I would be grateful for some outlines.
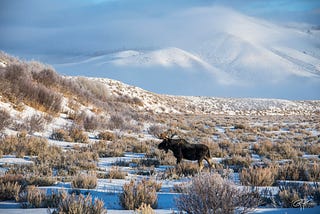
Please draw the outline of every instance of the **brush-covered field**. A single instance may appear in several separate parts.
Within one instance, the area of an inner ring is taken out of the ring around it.
[[[126,213],[172,213],[176,212],[197,213],[295,212],[302,211],[314,214],[319,211],[320,197],[320,101],[298,101],[259,99],[238,99],[199,97],[184,97],[155,94],[114,80],[80,77],[61,76],[49,66],[36,62],[26,62],[1,52],[2,63],[0,70],[0,213]],[[200,173],[197,162],[184,160],[178,166],[172,152],[167,153],[157,148],[162,133],[175,134],[174,138],[182,138],[191,143],[204,143],[210,148],[214,169],[206,166]]]

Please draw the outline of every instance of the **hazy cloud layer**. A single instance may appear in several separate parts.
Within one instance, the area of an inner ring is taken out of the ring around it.
[[[260,49],[271,44],[285,44],[301,52],[306,48],[313,55],[308,58],[308,63],[313,61],[312,57],[320,57],[318,44],[302,39],[298,43],[289,39],[292,35],[279,34],[276,27],[260,22],[255,24],[255,18],[248,26],[244,25],[251,16],[283,25],[293,24],[299,26],[320,25],[320,2],[312,0],[227,0],[163,0],[159,1],[143,0],[69,0],[65,1],[39,0],[1,0],[0,5],[0,49],[12,54],[30,59],[35,59],[56,64],[71,62],[76,59],[118,52],[124,50],[137,50],[150,51],[170,47],[176,47],[201,57],[211,64],[218,65],[217,70],[221,69],[237,77],[237,70],[246,70],[248,77],[255,75],[255,66],[250,71],[250,66],[261,62],[252,60],[252,56],[263,58],[268,57],[273,60],[269,49],[267,55],[259,55]],[[174,80],[179,82],[185,73],[177,72],[177,76],[171,80],[163,77],[159,68],[153,70],[151,74],[149,70],[133,73],[124,67],[104,73],[105,77],[116,78],[157,92],[168,93],[200,95],[235,96],[260,96],[267,97],[269,92],[273,97],[276,92],[286,94],[291,98],[302,98],[305,93],[312,94],[311,98],[318,97],[314,91],[320,89],[317,81],[311,82],[305,79],[305,85],[292,91],[284,91],[280,85],[274,85],[273,90],[268,89],[268,84],[257,87],[238,84],[233,88],[226,87],[219,93],[213,92],[219,89],[220,85],[212,87],[215,83],[221,82],[221,74],[208,76],[209,73],[187,74],[186,81],[198,78],[198,85],[188,89],[178,88],[178,84],[174,84]],[[59,67],[63,73],[75,75],[79,74],[92,76],[95,69],[99,69],[89,64],[78,66],[77,73],[68,73],[67,67]],[[268,79],[272,84],[282,81],[288,77],[285,73],[270,73],[265,72],[259,79]],[[173,85],[169,91],[162,85],[155,82],[149,81],[148,77],[165,81],[170,81]],[[175,67],[165,72],[171,75]],[[100,69],[115,69],[115,67],[109,66]],[[102,70],[97,70],[95,75],[100,75]],[[244,63],[248,67],[243,67],[238,62]],[[215,55],[211,50],[220,51]],[[266,33],[269,28],[275,31]],[[293,79],[295,83],[302,80]],[[230,16],[222,16],[226,12]],[[220,78],[213,82],[212,78]],[[266,70],[269,66],[260,68]],[[286,97],[284,94],[277,97]],[[202,85],[201,81],[207,82]]]
[[[200,17],[208,20],[200,20],[203,24],[199,26],[199,19],[184,19],[180,15],[179,19],[175,16],[183,11],[196,11],[198,7],[209,7],[213,5],[225,5],[248,14],[283,21],[282,17],[292,22],[299,21],[308,21],[314,24],[320,20],[320,14],[316,12],[320,7],[320,3],[316,1],[279,0],[239,1],[234,0],[226,1],[192,0],[194,1],[177,0],[173,1],[169,0],[156,1],[140,0],[95,1],[85,0],[51,1],[47,0],[1,0],[0,27],[1,31],[0,48],[10,52],[27,54],[54,54],[90,52],[107,50],[122,49],[147,48],[185,45],[190,42],[184,38],[197,38],[197,32],[207,27],[210,19],[214,18],[214,13],[209,17]]]

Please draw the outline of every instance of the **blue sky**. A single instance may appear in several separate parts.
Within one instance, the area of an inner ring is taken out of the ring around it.
[[[139,22],[139,19],[151,18],[157,18],[190,7],[201,7],[215,5],[226,5],[249,15],[266,18],[275,22],[305,22],[320,26],[320,0],[314,0],[205,0],[162,0],[160,1],[152,0],[60,0],[56,1],[52,0],[0,0],[0,27],[1,31],[0,40],[0,49],[17,54],[43,54],[44,51],[49,54],[70,52],[85,51],[85,47],[99,46],[103,49],[110,48],[124,48],[114,46],[111,44],[97,44],[97,42],[89,42],[85,39],[90,37],[97,41],[103,42],[103,40],[113,41],[115,39],[126,40],[127,38],[120,35],[131,33],[133,38],[138,36],[130,26],[126,26],[129,19]],[[72,42],[58,38],[63,37],[67,38],[72,37]],[[121,46],[129,45],[124,42]],[[111,29],[116,32],[110,34]],[[153,44],[146,44],[146,46],[153,46]],[[93,51],[89,47],[87,51]],[[124,26],[120,26],[123,22]]]
[[[41,54],[46,51],[48,54],[84,51],[84,46],[101,46],[102,49],[109,48],[124,48],[106,44],[99,45],[95,42],[83,42],[86,38],[90,37],[97,41],[103,42],[104,39],[111,41],[115,39],[124,40],[127,38],[121,36],[122,34],[131,33],[133,38],[138,36],[130,26],[126,26],[128,20],[134,20],[138,23],[139,19],[151,18],[157,18],[190,7],[201,7],[215,5],[226,5],[249,15],[266,18],[275,22],[305,22],[320,26],[320,1],[316,0],[217,0],[162,0],[160,1],[152,0],[60,0],[56,1],[50,0],[2,0],[0,3],[0,27],[1,31],[0,40],[0,48],[6,51],[18,54],[24,53],[29,54]],[[73,41],[67,41],[58,37],[72,38]],[[115,33],[110,33],[108,28],[112,29]],[[146,44],[146,46],[153,46],[153,44]],[[51,42],[51,46],[45,45]],[[124,42],[121,46],[127,46]],[[87,51],[93,51],[89,47]],[[122,22],[124,25],[120,26]]]

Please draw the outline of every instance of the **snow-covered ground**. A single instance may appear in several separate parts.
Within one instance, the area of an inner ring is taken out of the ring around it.
[[[318,144],[320,135],[319,125],[320,101],[320,40],[319,19],[314,23],[283,23],[261,16],[257,16],[251,11],[258,11],[257,5],[252,9],[253,4],[237,3],[233,7],[223,6],[223,1],[159,1],[122,1],[126,7],[122,7],[120,1],[96,1],[71,1],[64,5],[60,2],[21,1],[18,8],[15,2],[7,3],[0,23],[2,31],[0,42],[0,46],[7,51],[29,59],[39,59],[47,63],[51,63],[58,72],[69,76],[60,77],[77,81],[79,75],[89,76],[91,86],[101,83],[105,86],[108,102],[105,106],[92,106],[80,98],[65,94],[53,86],[48,88],[62,95],[62,110],[54,115],[49,115],[28,105],[22,97],[4,93],[0,98],[0,109],[10,115],[10,123],[0,131],[0,137],[8,136],[17,136],[30,117],[37,115],[47,116],[43,125],[44,131],[29,133],[31,137],[44,137],[50,145],[59,146],[63,151],[92,145],[97,142],[98,130],[85,132],[89,137],[88,144],[61,141],[49,139],[54,130],[68,128],[75,124],[75,115],[96,116],[103,125],[107,124],[109,118],[117,113],[124,114],[124,121],[141,127],[140,131],[106,130],[112,134],[133,138],[137,141],[146,142],[156,142],[158,140],[147,132],[152,125],[181,129],[184,133],[198,132],[201,136],[192,136],[194,142],[205,139],[208,144],[225,140],[234,145],[234,150],[243,141],[251,145],[245,150],[253,150],[253,146],[264,140],[284,142],[291,146],[297,141],[306,147],[319,149],[306,144]],[[190,180],[190,176],[175,180],[158,178],[161,173],[170,166],[155,167],[152,176],[139,175],[132,159],[143,159],[146,154],[126,152],[123,157],[99,158],[97,166],[103,173],[112,170],[116,162],[129,162],[128,166],[118,166],[122,171],[129,174],[123,179],[98,179],[97,188],[90,190],[80,190],[103,200],[109,213],[134,213],[121,208],[118,197],[123,185],[133,179],[149,178],[162,183],[162,187],[158,193],[158,207],[155,213],[166,214],[177,210],[174,199],[180,195],[173,191],[174,186]],[[17,157],[13,154],[0,155],[0,175],[4,175],[11,166],[35,164],[29,156]],[[0,202],[0,213],[47,213],[47,209],[20,209],[20,203]],[[320,206],[310,209],[302,209],[259,208],[254,213],[320,213]],[[19,61],[1,54],[0,61],[0,72],[6,71],[10,64]],[[300,159],[319,161],[319,154],[311,150],[299,153]],[[48,191],[61,189],[72,190],[70,182],[59,182],[53,186],[40,188]],[[266,158],[250,151],[249,156],[256,165],[260,164]],[[232,173],[229,179],[241,188],[239,172]],[[26,62],[19,62],[31,73],[38,63],[28,67]],[[214,163],[220,163],[229,157],[212,157]],[[118,106],[111,103],[118,98],[127,101]],[[247,126],[247,122],[251,132],[247,133],[246,127],[236,130],[235,124]],[[292,161],[286,158],[274,162],[280,164]],[[57,18],[57,14],[68,14],[66,19]],[[37,68],[42,70],[50,67],[42,65]],[[233,139],[227,134],[240,135]],[[211,124],[202,123],[198,126],[199,119]],[[271,187],[273,192],[277,192],[278,187]],[[32,79],[32,84],[37,84],[38,80]],[[228,97],[253,97],[251,98],[226,98]],[[294,123],[285,118],[293,117]],[[244,6],[252,13],[245,12]],[[99,131],[105,131],[103,126]],[[253,98],[263,97],[271,99]]]
[[[128,100],[137,98],[139,102],[125,103],[126,107],[134,108],[132,112],[145,114],[150,113],[154,120],[138,120],[134,122],[141,123],[139,133],[122,131],[117,129],[108,131],[116,135],[130,137],[142,142],[159,141],[147,131],[153,125],[162,125],[175,126],[171,116],[190,119],[186,121],[178,121],[192,127],[191,130],[202,128],[196,126],[199,121],[205,129],[201,133],[205,133],[207,127],[211,129],[207,136],[209,142],[224,139],[231,140],[227,133],[233,133],[237,132],[235,125],[244,125],[243,129],[250,128],[255,129],[252,143],[258,143],[257,130],[261,128],[264,132],[264,138],[268,138],[272,141],[273,135],[277,136],[293,134],[291,128],[299,127],[299,136],[307,132],[308,136],[317,140],[320,132],[318,124],[317,125],[320,109],[320,100],[296,101],[279,99],[237,98],[198,97],[190,96],[179,96],[156,94],[115,80],[104,78],[88,78],[93,83],[102,83],[111,99],[124,98]],[[102,199],[110,213],[132,213],[132,211],[123,211],[119,203],[118,195],[122,190],[122,186],[133,178],[138,179],[145,177],[153,179],[162,183],[162,187],[158,194],[158,204],[157,213],[170,213],[177,209],[174,200],[180,194],[172,191],[175,185],[190,180],[188,177],[176,180],[163,180],[158,177],[168,166],[160,166],[155,168],[152,176],[146,176],[138,175],[137,170],[132,162],[133,159],[143,159],[146,154],[126,152],[123,157],[99,158],[98,169],[104,172],[111,170],[115,162],[129,162],[129,166],[119,166],[120,169],[128,174],[125,179],[99,179],[97,187],[92,190],[80,190],[84,193],[89,192],[94,197]],[[88,144],[61,141],[49,139],[54,129],[65,129],[75,123],[68,115],[75,112],[70,105],[70,99],[81,113],[91,116],[104,116],[110,119],[111,112],[107,110],[94,111],[95,106],[79,102],[65,95],[62,100],[62,111],[43,124],[45,130],[32,133],[33,137],[45,137],[50,145],[55,145],[67,150],[77,147],[92,145],[97,142],[96,136],[100,130],[87,131],[90,143]],[[1,131],[1,136],[10,135],[16,136],[19,132],[12,125],[24,123],[26,119],[34,115],[40,115],[45,114],[21,102],[22,108],[18,110],[15,103],[11,103],[6,97],[0,97],[0,109],[9,113],[12,120],[10,124]],[[0,173],[4,174],[9,166],[16,165],[34,164],[29,157],[17,158],[13,155],[5,155],[0,158]],[[5,202],[0,204],[0,213],[30,212],[29,210],[11,209],[17,208],[17,204]],[[70,183],[59,182],[56,186],[39,188],[50,190],[64,189],[71,190]],[[256,212],[287,212],[291,213],[291,209],[261,209]],[[234,173],[229,177],[239,186],[239,173]],[[254,163],[260,163],[262,159],[258,154],[251,154]],[[305,159],[320,158],[316,155],[303,154]],[[216,163],[221,163],[224,158],[211,158]],[[123,53],[118,57],[125,57],[136,53]],[[319,208],[302,210],[311,213]],[[241,139],[232,139],[231,143],[239,143]],[[35,211],[44,213],[45,209],[39,209]],[[79,77],[63,77],[75,80]],[[161,119],[162,115],[169,120]],[[190,132],[190,130],[182,130],[182,132]],[[293,209],[294,213],[300,209]],[[240,124],[244,121],[249,124]],[[240,136],[246,136],[245,132]],[[279,129],[268,129],[274,127]],[[210,125],[205,124],[210,121]]]
[[[150,110],[161,113],[201,113],[221,115],[266,115],[311,114],[320,111],[320,101],[316,100],[312,101],[299,101],[279,99],[242,98],[222,98],[212,97],[190,96],[177,96],[156,94],[142,89],[138,87],[128,85],[118,81],[105,78],[90,78],[96,81],[99,81],[105,84],[111,94],[116,95],[121,94],[121,96],[137,97],[143,101],[143,106],[138,108],[145,110]]]

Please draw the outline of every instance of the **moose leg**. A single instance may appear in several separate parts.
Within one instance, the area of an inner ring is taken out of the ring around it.
[[[202,171],[202,170],[204,166],[201,158],[200,160],[199,158],[198,162],[199,168],[199,172]]]
[[[183,159],[179,157],[176,157],[176,162],[177,166],[181,161]]]
[[[213,168],[214,167],[210,159],[211,158],[205,157],[204,158],[207,162],[210,168]]]

